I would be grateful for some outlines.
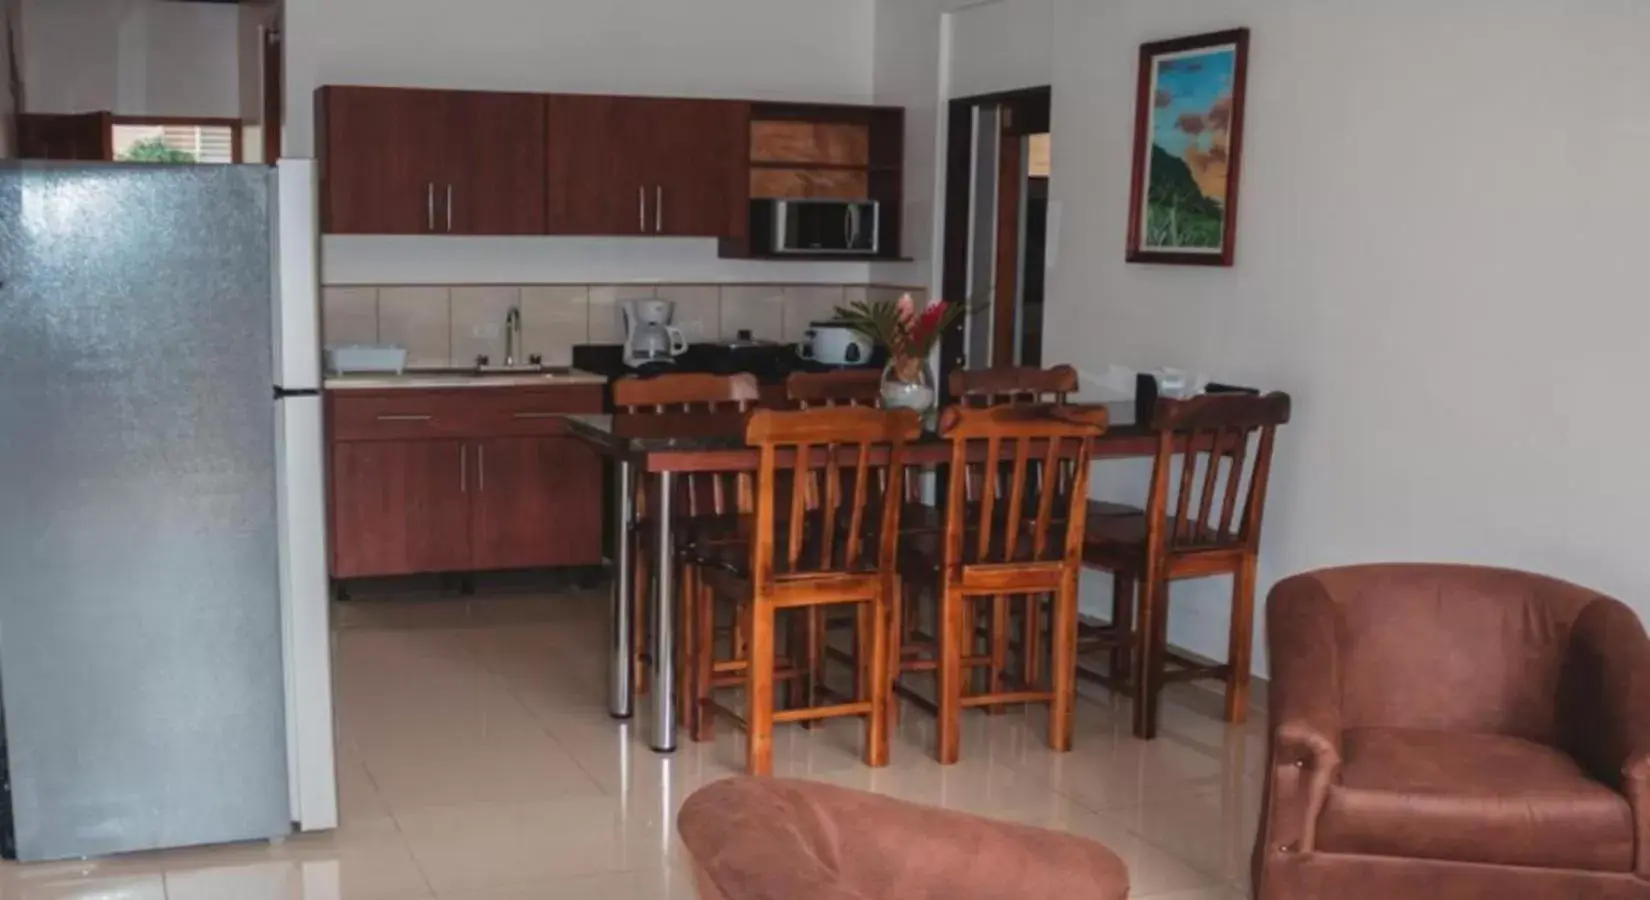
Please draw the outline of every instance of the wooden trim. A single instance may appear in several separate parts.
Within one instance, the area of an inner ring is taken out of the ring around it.
[[[1137,89],[1126,260],[1132,263],[1146,263],[1230,267],[1235,263],[1236,231],[1246,96],[1249,29],[1240,28],[1141,45],[1137,76]],[[1142,210],[1145,187],[1144,181],[1151,141],[1146,132],[1154,99],[1151,95],[1152,62],[1155,56],[1234,43],[1236,50],[1228,157],[1227,193],[1224,214],[1224,243],[1219,254],[1143,250],[1141,246],[1143,229]]]
[[[1008,131],[1006,126],[999,139],[996,210],[994,288],[992,302],[992,344],[991,365],[995,367],[1015,365],[1016,335],[1015,323],[1016,301],[1019,294],[1020,269],[1019,265],[1021,209],[1023,198],[1021,171],[1023,160],[1023,137]]]
[[[281,155],[285,108],[284,96],[285,76],[282,32],[277,28],[267,28],[263,30],[262,115],[263,163],[270,165],[277,163]]]

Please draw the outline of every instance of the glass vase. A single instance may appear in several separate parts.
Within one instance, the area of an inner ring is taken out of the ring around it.
[[[934,377],[926,358],[916,357],[898,357],[890,359],[883,372],[880,388],[883,408],[905,408],[914,410],[926,419],[933,409],[937,399]]]

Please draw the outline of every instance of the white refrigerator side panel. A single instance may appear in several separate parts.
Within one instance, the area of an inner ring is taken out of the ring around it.
[[[322,399],[317,396],[287,397],[275,403],[277,422],[277,512],[286,681],[288,763],[293,821],[301,832],[336,828],[338,820],[333,723],[322,430]]]
[[[282,159],[277,166],[277,209],[275,285],[275,363],[274,384],[289,390],[318,389],[321,381],[318,267],[317,163],[308,159]]]

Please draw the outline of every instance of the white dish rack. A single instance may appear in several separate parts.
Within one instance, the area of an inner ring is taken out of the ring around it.
[[[343,345],[325,348],[325,363],[328,371],[339,375],[362,374],[403,374],[406,364],[407,353],[404,347],[373,345]]]

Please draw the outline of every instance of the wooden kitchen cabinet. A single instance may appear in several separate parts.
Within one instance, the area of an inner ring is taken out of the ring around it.
[[[531,94],[475,92],[448,92],[445,115],[444,176],[452,191],[442,198],[451,223],[448,233],[470,235],[530,235],[546,233],[544,199],[547,172],[543,164],[545,149],[545,97]]]
[[[604,390],[598,383],[552,387],[510,387],[437,390],[397,389],[328,392],[327,417],[330,446],[331,574],[336,578],[601,564],[603,557],[603,465],[597,453],[567,435],[562,414],[601,412]]]
[[[638,236],[740,236],[747,230],[748,185],[746,176],[748,104],[736,101],[662,99],[587,95],[552,95],[547,101],[548,232],[558,234]]]
[[[377,87],[330,87],[322,90],[317,106],[318,150],[321,157],[321,209],[324,229],[327,233],[401,235],[434,233],[437,229],[443,162],[437,136],[444,127],[443,92]]]
[[[328,234],[416,234],[513,235],[544,233],[544,169],[545,111],[542,95],[345,86],[323,88],[317,107],[323,227]]]
[[[566,437],[516,437],[491,439],[478,445],[478,489],[474,500],[473,567],[479,570],[587,564],[602,557],[600,458],[582,442]],[[548,497],[556,498],[555,504],[544,502]],[[584,509],[583,515],[569,513]]]
[[[333,575],[341,578],[380,574],[454,571],[469,568],[471,553],[467,446],[464,442],[448,440],[338,442],[332,446],[331,463]]]
[[[747,173],[749,112],[748,103],[714,100],[652,100],[651,119],[657,135],[654,173],[657,233],[676,236],[743,237],[748,230],[749,181]]]

